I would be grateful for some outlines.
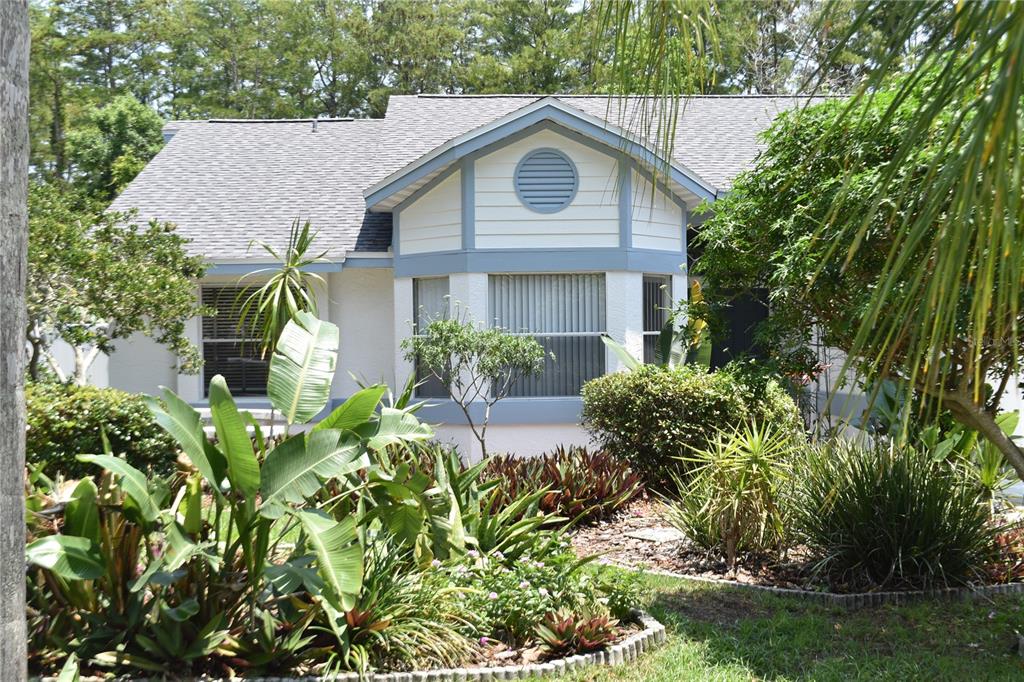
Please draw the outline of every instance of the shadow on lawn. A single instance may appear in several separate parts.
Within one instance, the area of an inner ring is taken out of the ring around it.
[[[1007,679],[1024,674],[1024,665],[1011,646],[1014,626],[1021,623],[1021,599],[1003,600],[997,603],[949,603],[907,607],[886,607],[849,611],[808,603],[796,598],[747,592],[726,588],[689,586],[656,592],[650,607],[651,613],[665,624],[673,636],[701,644],[702,654],[710,666],[741,667],[758,679],[959,679],[973,670],[982,679]]]

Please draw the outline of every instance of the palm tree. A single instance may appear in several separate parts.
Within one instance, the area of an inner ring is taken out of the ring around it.
[[[0,157],[3,167],[0,177],[0,468],[4,473],[0,478],[0,582],[0,610],[3,635],[0,639],[0,680],[25,681],[27,673],[25,603],[24,522],[25,411],[23,396],[25,349],[25,273],[27,261],[28,124],[28,94],[29,26],[27,0],[6,0],[0,4],[0,32],[3,36],[3,49],[0,53],[0,88],[3,92],[0,109]]]
[[[1024,2],[949,2],[945,0],[916,0],[895,5],[885,0],[856,2],[854,21],[837,35],[818,67],[818,77],[839,61],[865,28],[884,26],[883,38],[860,85],[851,96],[847,113],[851,116],[882,87],[893,90],[889,116],[909,103],[916,109],[915,125],[904,139],[889,170],[879,173],[872,203],[858,220],[835,216],[854,239],[842,259],[856,258],[872,221],[882,217],[898,222],[899,234],[873,288],[871,300],[849,353],[864,373],[886,376],[896,346],[909,362],[911,384],[939,387],[942,402],[958,420],[984,434],[1024,478],[1024,453],[995,424],[996,403],[986,398],[986,384],[992,370],[991,341],[996,338],[1003,354],[1002,377],[1019,368],[1024,280],[1024,159],[1021,134],[1024,127]],[[595,1],[593,8],[603,19],[603,29],[618,35],[611,61],[613,95],[640,94],[656,102],[693,91],[680,86],[687,78],[658,76],[690,63],[694,55],[714,59],[701,41],[679,27],[714,22],[714,0],[646,2]],[[915,194],[894,180],[893,173],[916,155],[926,140],[944,145],[950,152],[922,162],[926,190]],[[830,17],[850,6],[847,0],[828,0],[821,9],[816,30],[826,31]],[[670,150],[673,133],[661,119],[654,119],[655,134],[648,135]],[[965,367],[950,368],[947,349],[962,346],[966,338]],[[928,305],[912,306],[908,302],[924,300]],[[967,379],[949,382],[952,373]],[[908,61],[909,45],[917,47]]]

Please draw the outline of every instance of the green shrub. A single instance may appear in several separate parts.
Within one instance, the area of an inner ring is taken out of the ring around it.
[[[909,587],[917,588],[961,584],[979,576],[994,555],[997,528],[990,524],[987,506],[982,503],[977,487],[952,465],[934,462],[928,453],[888,445],[866,446],[843,442],[836,442],[810,449],[797,476],[798,486],[792,512],[800,540],[821,559],[817,566],[838,588]]]
[[[34,383],[26,387],[27,424],[26,457],[29,464],[42,465],[45,473],[52,477],[60,474],[66,477],[76,478],[95,473],[95,467],[76,461],[78,454],[98,454],[104,452],[101,433],[105,433],[114,454],[126,456],[128,462],[137,468],[162,475],[173,471],[177,452],[173,439],[156,424],[142,397],[115,389],[64,384]]]
[[[678,457],[706,448],[720,429],[730,429],[750,421],[771,423],[783,430],[800,428],[799,414],[793,400],[774,382],[766,382],[763,397],[759,400],[753,387],[743,384],[734,372],[709,372],[695,364],[673,369],[664,369],[648,365],[634,371],[609,374],[587,382],[583,388],[583,422],[596,442],[613,454],[626,460],[652,484],[663,487],[679,467]]]
[[[499,504],[504,507],[525,493],[548,489],[540,501],[540,511],[572,520],[593,520],[606,517],[638,496],[642,491],[642,480],[626,462],[603,451],[591,452],[585,447],[571,446],[567,448],[560,446],[552,453],[537,457],[495,456],[490,458],[481,476],[482,480],[495,480],[502,494]]]
[[[793,440],[790,434],[765,423],[759,426],[749,426],[730,432],[722,432],[708,448],[697,451],[687,459],[693,468],[686,480],[678,479],[679,499],[667,505],[667,516],[670,523],[703,549],[723,553],[730,568],[735,568],[738,554],[749,551],[762,553],[780,550],[785,538],[784,495],[790,476]]]

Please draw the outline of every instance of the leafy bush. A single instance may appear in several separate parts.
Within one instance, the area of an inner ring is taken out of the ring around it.
[[[889,445],[866,446],[839,441],[809,450],[797,477],[799,484],[792,514],[801,540],[821,559],[817,567],[836,584],[863,587],[897,586],[914,588],[963,583],[975,578],[994,557],[997,529],[990,524],[987,507],[982,503],[977,489],[956,466],[933,462],[929,454]]]
[[[752,420],[777,422],[780,429],[795,428],[800,421],[795,404],[776,383],[766,384],[764,400],[756,400],[752,390],[740,382],[734,373],[724,371],[708,372],[695,364],[672,369],[645,366],[629,373],[614,373],[588,381],[583,388],[583,422],[595,441],[614,455],[625,459],[654,486],[666,486],[679,466],[679,457],[706,448],[714,440],[719,429],[729,429]]]
[[[456,565],[450,569],[454,585],[471,589],[466,598],[467,611],[482,616],[481,634],[513,646],[521,645],[532,640],[549,614],[570,612],[580,616],[612,615],[608,602],[622,604],[618,582],[585,568],[595,557],[580,558],[563,542],[546,544],[513,560],[499,552],[470,557],[470,561]],[[626,580],[624,589],[630,593],[636,583]]]
[[[173,439],[154,423],[153,418],[142,397],[111,388],[49,383],[31,383],[26,386],[27,429],[26,436],[26,458],[29,464],[42,466],[45,473],[53,478],[58,474],[71,478],[79,478],[94,472],[95,468],[76,460],[78,454],[96,454],[105,452],[101,434],[106,433],[113,453],[123,456],[136,468],[162,475],[173,472],[177,450]]]
[[[592,520],[606,517],[642,493],[642,482],[640,476],[632,471],[628,464],[604,451],[591,452],[585,447],[571,446],[567,448],[560,446],[553,452],[539,457],[494,456],[490,457],[481,477],[486,480],[495,479],[502,494],[498,505],[505,506],[524,493],[547,489],[546,493],[540,498],[539,509],[545,513],[560,516],[572,520]]]
[[[687,480],[677,479],[680,497],[667,505],[667,519],[701,548],[724,553],[730,568],[735,567],[738,554],[749,551],[762,552],[778,550],[785,538],[783,499],[784,488],[789,480],[793,443],[791,435],[766,424],[720,433],[711,445],[687,458],[693,467]]]

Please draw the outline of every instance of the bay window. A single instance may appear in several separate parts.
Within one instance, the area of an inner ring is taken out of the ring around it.
[[[447,318],[449,309],[449,278],[443,277],[417,278],[413,280],[414,330],[414,334],[421,335],[432,320]],[[421,382],[416,391],[417,397],[436,398],[448,398],[448,391],[443,382],[428,371],[423,371],[417,363],[415,371],[417,381]]]
[[[605,278],[603,273],[589,274],[489,275],[489,307],[492,325],[514,334],[533,336],[555,358],[547,357],[543,373],[520,379],[510,392],[510,396],[535,397],[578,396],[583,383],[605,373],[605,347],[599,336],[606,331]]]
[[[672,304],[671,285],[671,277],[666,275],[643,275],[642,313],[643,327],[643,363],[655,363],[658,337],[661,330],[668,319]]]

